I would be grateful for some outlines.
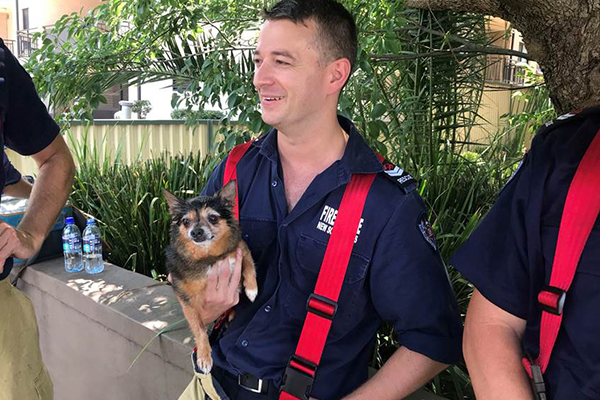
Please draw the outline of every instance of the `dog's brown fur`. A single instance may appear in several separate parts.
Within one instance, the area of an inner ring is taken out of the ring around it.
[[[197,197],[186,201],[175,196],[165,190],[164,194],[169,206],[169,211],[172,221],[169,245],[166,250],[166,264],[171,277],[174,290],[181,305],[185,316],[195,337],[197,349],[197,364],[199,369],[206,373],[210,372],[212,365],[211,351],[205,323],[201,318],[199,312],[203,307],[208,275],[213,264],[228,257],[235,259],[237,248],[242,248],[242,282],[247,296],[252,302],[256,298],[258,290],[254,263],[246,243],[242,240],[239,225],[233,215],[233,208],[236,186],[232,180],[212,197]]]

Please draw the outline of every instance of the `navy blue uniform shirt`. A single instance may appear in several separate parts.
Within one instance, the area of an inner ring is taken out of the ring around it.
[[[373,349],[376,332],[383,320],[393,322],[400,344],[440,362],[453,363],[460,359],[462,327],[454,295],[443,264],[428,233],[423,233],[426,210],[408,175],[397,170],[394,179],[385,173],[381,164],[349,120],[340,118],[340,124],[350,136],[343,156],[315,178],[292,211],[288,212],[277,146],[277,132],[273,131],[253,144],[237,166],[241,229],[257,265],[259,292],[256,301],[252,304],[243,295],[236,309],[236,316],[213,349],[214,364],[235,374],[246,372],[280,385],[284,370],[296,347],[306,313],[305,307],[308,296],[313,291],[341,197],[352,173],[373,173],[377,174],[366,201],[361,223],[339,299],[339,307],[331,329],[317,374],[312,396],[324,400],[338,399],[356,388],[367,379],[367,369]],[[222,185],[225,160],[214,171],[202,194],[213,195]]]
[[[0,68],[0,76],[4,78],[4,82],[0,84],[0,141],[9,148],[23,155],[29,155],[37,153],[49,145],[59,133],[59,127],[49,115],[45,106],[38,96],[32,81],[28,74],[0,39],[0,47],[4,52],[4,66]],[[5,263],[4,270],[0,275],[0,280],[6,278],[12,269],[13,261],[10,257]],[[0,177],[0,192],[5,188],[5,172]]]
[[[537,301],[538,292],[549,283],[562,213],[568,189],[580,160],[600,128],[600,107],[585,110],[574,116],[564,116],[542,128],[534,139],[532,145],[519,170],[500,194],[496,203],[471,237],[452,258],[452,264],[465,275],[489,301],[506,311],[527,321],[523,342],[524,350],[534,357],[538,356],[539,346],[541,311]],[[574,280],[566,298],[561,328],[545,376],[550,400],[600,399],[600,319],[597,314],[600,307],[600,219],[595,224],[581,257]]]

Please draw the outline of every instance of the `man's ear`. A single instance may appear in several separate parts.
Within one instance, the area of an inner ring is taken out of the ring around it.
[[[341,91],[344,86],[349,78],[351,71],[351,66],[350,61],[346,58],[341,58],[330,63],[327,68],[329,69],[329,94],[333,94]]]
[[[231,180],[215,194],[217,196],[229,201],[229,202],[234,203],[236,194],[236,182],[235,180]]]
[[[181,208],[185,205],[186,201],[172,194],[168,191],[165,189],[163,189],[163,194],[166,200],[169,207],[169,213],[172,218],[173,218],[179,213]]]

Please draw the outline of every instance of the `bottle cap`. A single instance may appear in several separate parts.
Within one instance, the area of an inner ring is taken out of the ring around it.
[[[86,225],[95,225],[95,219],[92,217],[90,217],[87,221]]]
[[[66,217],[66,221],[65,219],[66,224],[74,224],[74,218],[72,217]]]

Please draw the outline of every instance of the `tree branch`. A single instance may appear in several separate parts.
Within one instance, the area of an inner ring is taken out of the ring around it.
[[[486,15],[501,16],[501,5],[499,0],[407,0],[406,4],[411,7],[435,10],[446,10],[446,9],[465,12],[472,12]]]
[[[454,48],[451,50],[438,50],[424,53],[402,54],[382,54],[384,55],[374,54],[370,55],[371,59],[378,61],[388,61],[409,60],[430,57],[437,57],[452,56],[456,53],[478,53],[490,55],[504,55],[513,56],[530,60],[532,59],[529,54],[517,51],[502,48],[481,46],[473,44],[469,44]]]
[[[462,47],[450,49],[451,51],[455,51],[459,49],[463,52],[465,47],[474,51],[479,51],[485,54],[493,54],[515,56],[515,57],[524,58],[528,60],[534,60],[528,53],[492,46],[485,46],[479,45],[471,41],[449,33],[428,28],[427,27],[409,22],[410,26],[393,29],[396,31],[404,31],[417,29],[427,33],[446,38],[450,41],[462,44]],[[385,33],[387,32],[382,30],[378,33]],[[376,33],[379,31],[371,31]]]

